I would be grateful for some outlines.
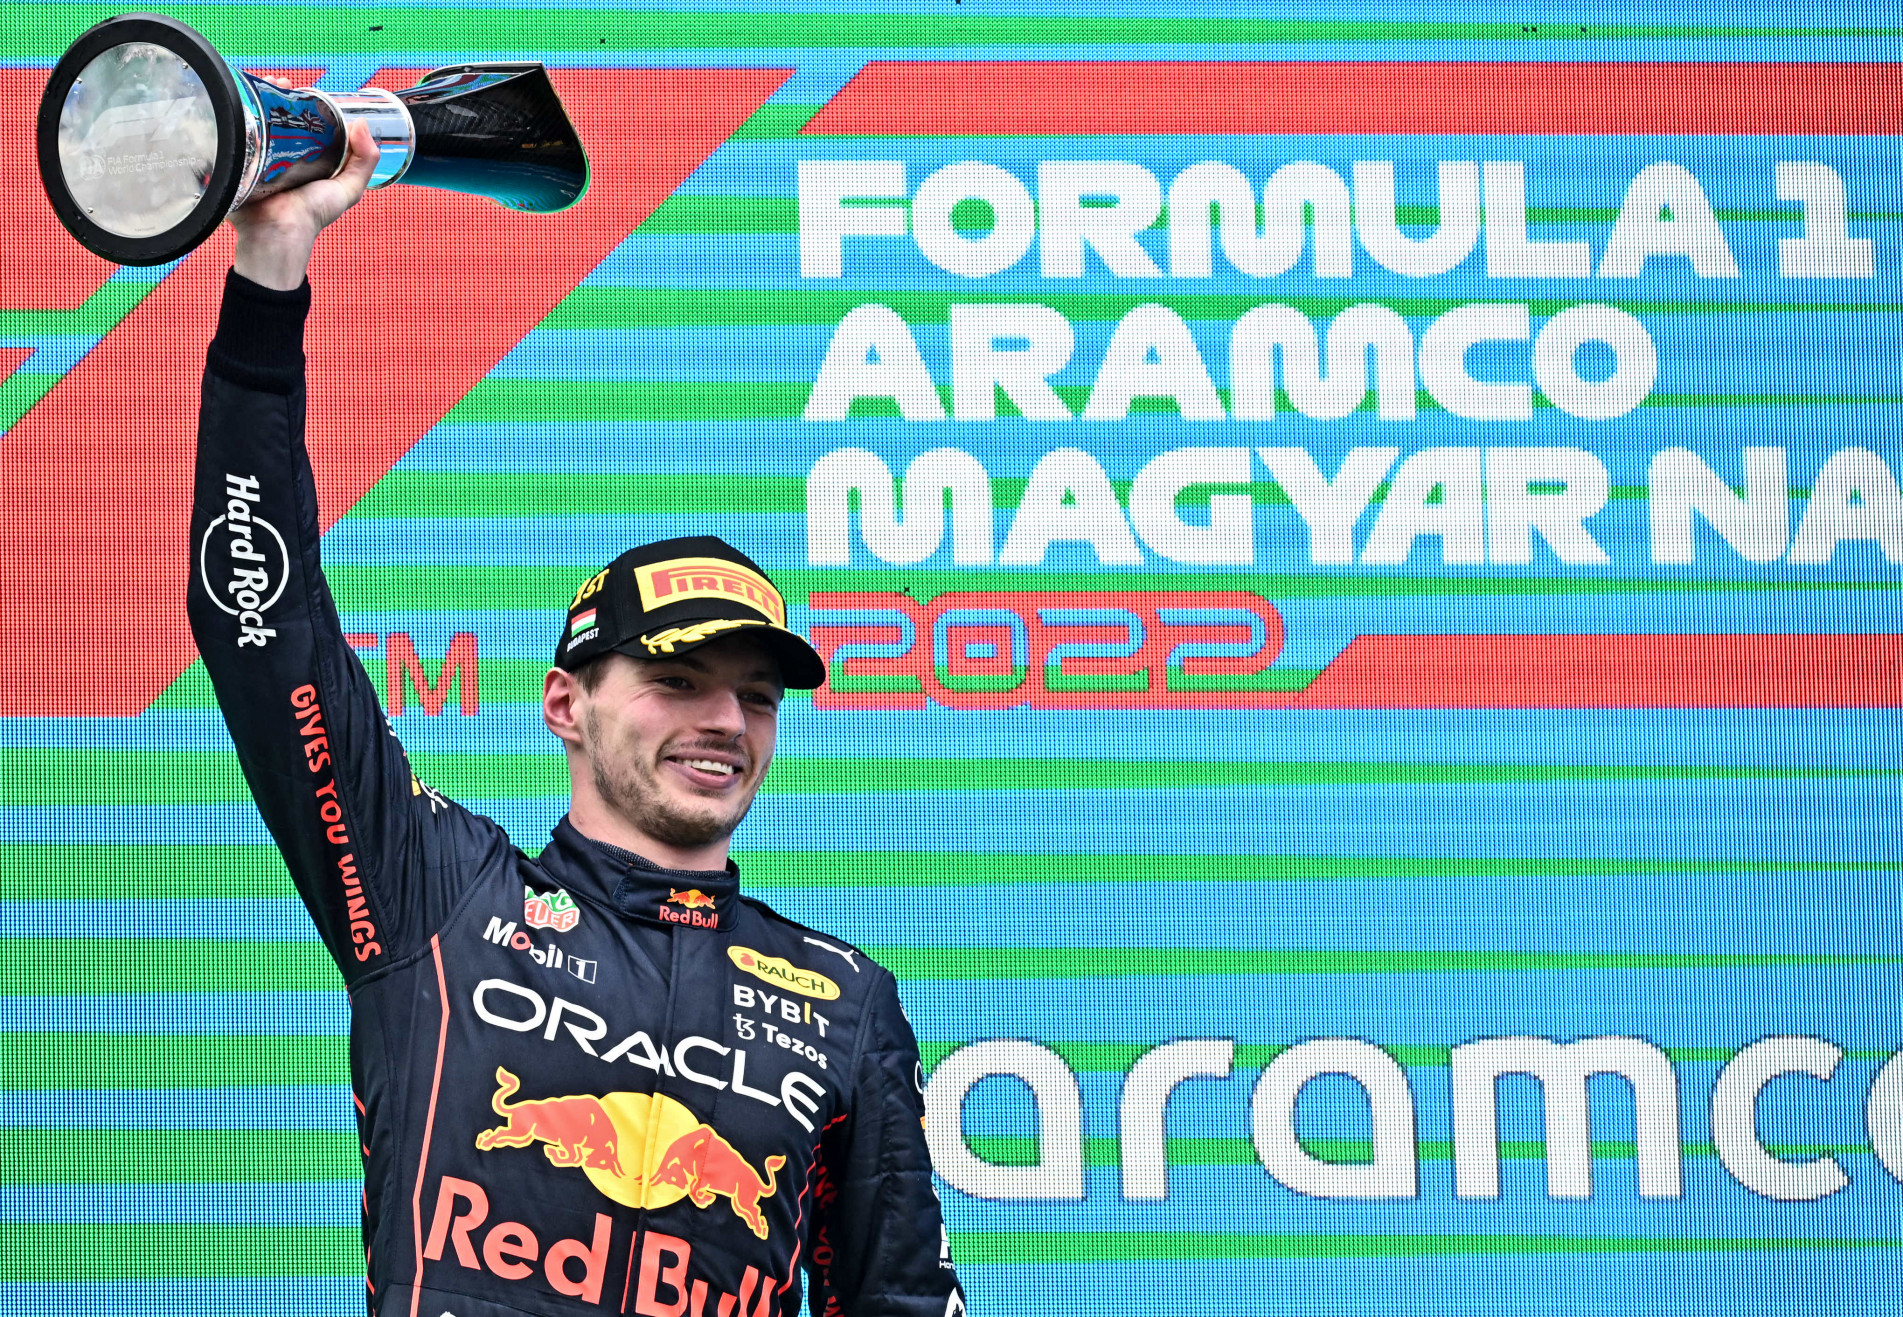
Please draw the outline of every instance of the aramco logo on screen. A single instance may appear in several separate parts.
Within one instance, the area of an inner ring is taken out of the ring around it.
[[[1592,1138],[1590,1080],[1607,1075],[1631,1086],[1637,1193],[1642,1199],[1680,1199],[1684,1190],[1680,1075],[1666,1051],[1640,1037],[1594,1036],[1563,1042],[1539,1036],[1473,1038],[1447,1053],[1453,1196],[1463,1199],[1502,1199],[1501,1079],[1527,1077],[1541,1089],[1547,1195],[1555,1199],[1592,1199],[1594,1160],[1612,1155]],[[1407,1072],[1388,1050],[1358,1038],[1314,1038],[1280,1049],[1264,1063],[1248,1100],[1251,1140],[1257,1161],[1277,1184],[1309,1198],[1328,1200],[1411,1199],[1423,1197],[1419,1164],[1429,1154],[1417,1138],[1416,1095]],[[1086,1195],[1082,1097],[1077,1076],[1058,1052],[1030,1040],[990,1039],[956,1049],[937,1064],[923,1089],[934,1169],[961,1192],[985,1199],[1083,1199]],[[1826,1145],[1783,1146],[1760,1135],[1760,1096],[1770,1108],[1774,1082],[1787,1075],[1829,1083],[1846,1053],[1827,1039],[1789,1035],[1766,1037],[1737,1051],[1718,1071],[1708,1097],[1711,1149],[1730,1178],[1761,1199],[1799,1204],[1829,1197],[1851,1185],[1851,1176]],[[1228,1080],[1235,1072],[1237,1044],[1228,1038],[1166,1042],[1139,1055],[1124,1077],[1117,1111],[1122,1198],[1159,1202],[1169,1196],[1168,1106],[1178,1087],[1192,1080]],[[980,1083],[1000,1077],[1026,1087],[1036,1109],[1035,1163],[1006,1165],[987,1160],[966,1143],[963,1130],[965,1100]],[[1358,1086],[1367,1103],[1369,1136],[1356,1153],[1320,1153],[1299,1134],[1298,1099],[1310,1082],[1333,1075]],[[1903,1182],[1903,1051],[1877,1067],[1861,1104],[1870,1149],[1891,1183]]]

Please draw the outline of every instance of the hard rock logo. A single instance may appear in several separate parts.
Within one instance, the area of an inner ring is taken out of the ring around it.
[[[541,1141],[548,1161],[558,1167],[580,1167],[597,1190],[628,1207],[664,1208],[684,1198],[703,1209],[724,1195],[736,1213],[760,1240],[768,1236],[769,1226],[759,1202],[777,1192],[776,1174],[787,1162],[783,1155],[764,1158],[764,1177],[716,1130],[674,1099],[659,1094],[619,1093],[510,1100],[521,1089],[519,1078],[500,1067],[492,1107],[505,1124],[479,1133],[474,1140],[479,1151],[527,1147]]]

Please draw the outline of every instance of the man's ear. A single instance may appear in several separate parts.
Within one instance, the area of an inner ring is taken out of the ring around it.
[[[584,695],[579,679],[572,673],[559,668],[551,668],[545,676],[542,708],[545,726],[570,749],[580,749],[582,744],[581,719],[581,705]]]

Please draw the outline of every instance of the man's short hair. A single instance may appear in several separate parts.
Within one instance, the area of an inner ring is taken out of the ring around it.
[[[591,659],[574,669],[572,674],[586,694],[593,695],[607,675],[610,665],[610,654],[604,653]]]

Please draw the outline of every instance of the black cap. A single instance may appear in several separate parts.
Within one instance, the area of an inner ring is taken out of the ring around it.
[[[826,664],[806,640],[787,628],[785,599],[755,562],[715,536],[690,536],[660,541],[626,550],[605,569],[582,582],[570,604],[553,663],[568,672],[611,650],[646,659],[682,653],[738,632],[754,634],[777,657],[786,687],[812,690],[826,679]]]

